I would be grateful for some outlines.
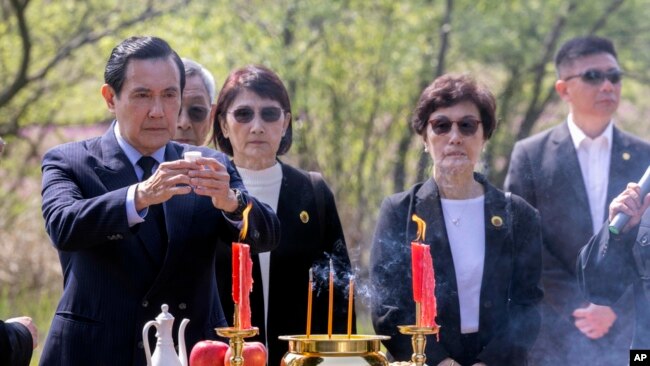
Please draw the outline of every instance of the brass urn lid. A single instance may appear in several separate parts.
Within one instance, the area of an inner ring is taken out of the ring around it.
[[[308,337],[305,335],[300,335],[280,336],[279,339],[289,341],[289,352],[293,353],[306,354],[334,355],[339,356],[379,352],[382,340],[390,339],[390,336],[374,335],[360,335],[356,334],[349,337],[344,334],[335,334],[330,337],[324,334],[313,334]]]

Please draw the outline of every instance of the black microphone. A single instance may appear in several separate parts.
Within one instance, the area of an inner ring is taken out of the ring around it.
[[[622,212],[618,212],[612,221],[609,226],[609,231],[614,234],[619,234],[623,228],[628,222],[630,218],[630,216]],[[641,189],[641,201],[643,202],[644,198],[650,191],[650,167],[649,165],[646,171],[638,183]]]

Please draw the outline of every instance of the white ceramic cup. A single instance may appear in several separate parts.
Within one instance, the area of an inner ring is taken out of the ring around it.
[[[190,162],[195,162],[198,158],[202,157],[202,155],[200,151],[188,151],[184,153],[184,160]]]

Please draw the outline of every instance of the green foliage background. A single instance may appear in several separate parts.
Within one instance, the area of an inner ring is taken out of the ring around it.
[[[423,87],[443,72],[469,73],[490,87],[498,98],[499,128],[486,149],[481,169],[498,185],[502,183],[513,143],[518,139],[562,121],[568,109],[555,97],[552,58],[559,44],[571,37],[592,33],[612,38],[617,46],[621,65],[626,73],[622,104],[616,117],[618,125],[643,137],[650,137],[647,102],[650,59],[649,0],[606,0],[585,2],[565,0],[525,1],[414,0],[410,1],[316,0],[166,0],[150,1],[0,0],[0,135],[9,143],[0,164],[0,263],[17,264],[0,270],[0,316],[7,318],[32,311],[15,299],[37,298],[51,318],[61,283],[55,252],[48,244],[39,210],[39,162],[44,149],[55,144],[102,132],[102,128],[86,131],[78,126],[96,126],[111,119],[98,92],[103,80],[103,68],[111,49],[121,40],[133,34],[153,34],[168,40],[181,56],[195,59],[213,72],[219,87],[231,69],[251,63],[263,63],[279,73],[290,91],[294,117],[294,146],[284,160],[304,169],[321,170],[334,191],[353,260],[361,277],[365,275],[367,256],[379,204],[384,197],[429,176],[429,158],[422,153],[422,143],[408,128],[409,115]],[[38,319],[43,338],[49,318]],[[16,280],[27,271],[32,272],[28,280]],[[21,33],[21,13],[28,36]]]

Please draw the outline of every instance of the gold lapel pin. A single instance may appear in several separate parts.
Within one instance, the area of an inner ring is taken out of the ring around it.
[[[309,215],[305,210],[301,211],[299,215],[301,222],[306,224],[307,223],[309,222]]]
[[[496,215],[491,217],[491,222],[493,226],[497,227],[497,228],[502,226],[503,224],[503,220],[500,216]]]
[[[631,156],[628,152],[624,152],[622,155],[623,160],[628,161],[626,160],[630,160]]]

